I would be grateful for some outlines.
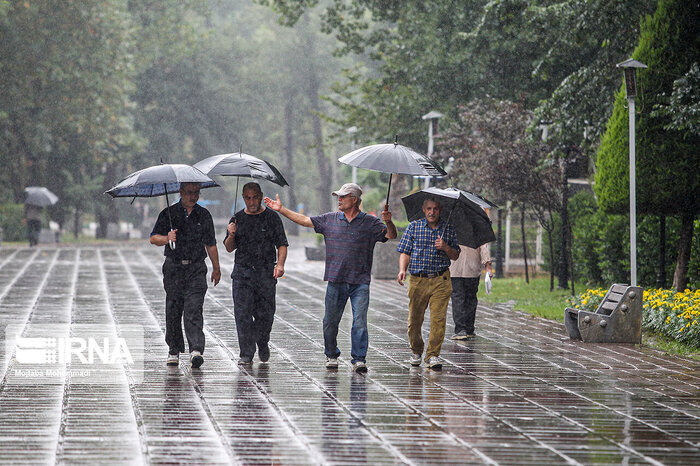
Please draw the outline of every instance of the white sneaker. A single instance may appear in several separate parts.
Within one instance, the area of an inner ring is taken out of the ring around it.
[[[410,364],[413,366],[420,366],[422,361],[422,355],[413,353],[411,356],[410,360]]]
[[[331,358],[327,357],[326,360],[326,368],[330,369],[334,369],[338,368],[338,362],[337,358]]]
[[[204,361],[203,357],[200,352],[195,350],[191,352],[191,357],[190,361],[193,368],[198,368],[202,365]]]
[[[168,354],[168,356],[166,364],[168,366],[178,366],[179,364],[179,355],[177,354]]]
[[[368,369],[365,362],[361,361],[356,361],[353,365],[353,371],[357,372],[358,373],[365,373],[369,370]]]
[[[442,362],[441,358],[440,358],[436,356],[429,358],[426,363],[427,368],[438,370],[442,368]]]

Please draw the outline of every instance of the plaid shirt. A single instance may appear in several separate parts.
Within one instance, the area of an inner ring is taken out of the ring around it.
[[[397,251],[411,256],[408,272],[412,274],[422,273],[429,274],[437,273],[449,268],[451,261],[445,252],[435,248],[435,242],[439,235],[452,248],[459,249],[454,228],[441,219],[436,229],[429,228],[426,218],[423,218],[410,223],[400,239]]]

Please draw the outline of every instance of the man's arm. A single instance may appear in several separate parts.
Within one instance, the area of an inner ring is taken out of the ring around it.
[[[307,227],[314,228],[313,224],[310,218],[304,215],[290,210],[283,206],[279,198],[279,195],[276,195],[276,201],[266,196],[264,199],[266,206],[279,213],[294,222],[302,226]]]
[[[230,222],[227,227],[228,235],[224,240],[224,244],[227,252],[231,253],[235,250],[237,246],[235,243],[235,234],[237,230],[237,226],[235,222]]]
[[[387,229],[385,236],[389,239],[395,239],[397,236],[397,230],[395,225],[393,224],[391,212],[385,209],[382,213],[382,219],[386,225]]]
[[[280,246],[278,249],[278,257],[277,262],[275,266],[273,274],[274,278],[279,278],[284,275],[284,267],[286,260],[287,256],[288,248],[287,246]]]
[[[405,280],[408,266],[410,262],[410,255],[403,253],[401,253],[399,257],[399,271],[397,276],[397,280],[400,285],[403,286],[403,281]]]
[[[218,250],[216,244],[210,246],[206,246],[207,253],[212,264],[213,272],[212,270],[211,280],[215,286],[219,283],[221,275],[219,261]]]
[[[150,236],[150,243],[157,246],[163,246],[171,242],[175,243],[176,239],[176,235],[177,229],[171,231],[166,235],[158,235],[158,234]]]

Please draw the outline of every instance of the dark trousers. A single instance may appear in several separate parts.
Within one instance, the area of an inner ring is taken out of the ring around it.
[[[465,330],[467,334],[474,334],[474,326],[477,304],[478,304],[477,295],[479,284],[479,277],[467,278],[452,277],[452,293],[451,297],[453,318],[455,326],[455,334]]]
[[[41,220],[29,219],[27,221],[27,231],[29,243],[30,247],[38,244],[40,235],[41,227]]]
[[[204,353],[205,339],[203,328],[203,303],[208,287],[206,278],[207,267],[204,261],[186,265],[176,263],[167,259],[163,265],[163,281],[166,294],[166,333],[165,338],[170,354],[177,354],[185,351],[182,328],[183,323],[190,353],[195,350]]]
[[[234,306],[234,314],[240,352],[238,356],[252,358],[256,350],[256,346],[263,347],[268,344],[275,314],[275,299],[277,279],[273,277],[274,265],[253,268],[235,264],[232,276],[232,291]]]

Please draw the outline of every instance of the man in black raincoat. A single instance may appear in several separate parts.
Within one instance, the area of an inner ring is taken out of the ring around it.
[[[208,287],[206,279],[207,267],[204,261],[208,254],[213,268],[211,280],[216,287],[220,279],[220,271],[219,260],[212,217],[208,210],[197,204],[200,191],[200,183],[182,183],[180,187],[181,200],[161,211],[151,234],[150,241],[152,245],[165,246],[164,254],[166,258],[162,268],[164,286],[166,294],[166,342],[169,347],[168,365],[175,366],[179,364],[179,353],[185,351],[182,329],[183,320],[190,353],[190,361],[193,368],[202,366],[205,341],[203,330],[203,303]],[[175,244],[175,249],[171,248],[170,244]]]
[[[236,251],[234,268],[231,276],[235,319],[240,351],[239,364],[250,364],[257,348],[259,357],[262,362],[268,361],[270,356],[269,342],[275,311],[276,280],[283,275],[287,253],[288,243],[282,222],[278,214],[262,205],[263,194],[259,185],[253,181],[244,185],[242,194],[246,207],[238,212],[231,218],[224,241],[224,246],[228,252]]]

